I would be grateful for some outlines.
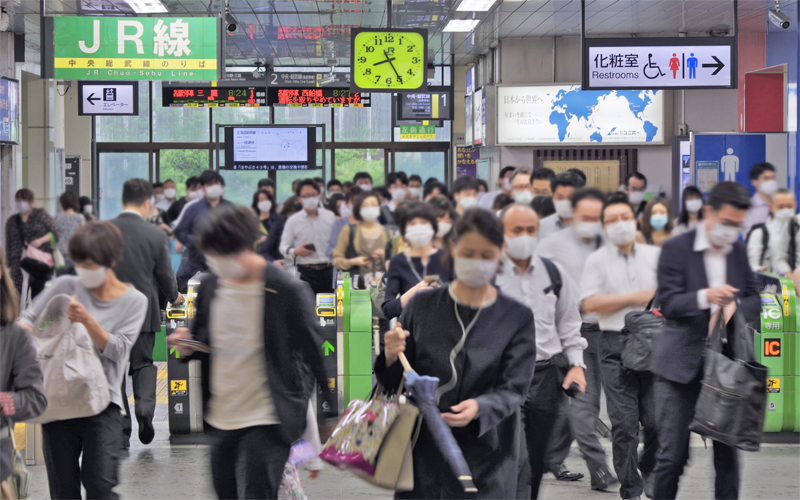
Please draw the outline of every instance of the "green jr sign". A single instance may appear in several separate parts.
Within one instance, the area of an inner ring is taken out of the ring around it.
[[[150,80],[213,81],[218,79],[218,18],[73,17],[55,17],[54,22],[54,77],[58,79],[83,80]]]

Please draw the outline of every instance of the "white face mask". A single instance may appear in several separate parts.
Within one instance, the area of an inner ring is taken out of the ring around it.
[[[432,239],[434,235],[434,230],[430,224],[419,224],[405,228],[406,229],[404,238],[410,243],[412,247],[416,247],[418,248],[426,246]]]
[[[711,243],[720,248],[726,247],[732,244],[738,240],[741,231],[737,228],[724,225],[716,222],[708,233]]]
[[[166,199],[166,195],[163,193],[161,194],[155,194],[155,200],[158,202],[162,201]]]
[[[268,200],[264,200],[266,201],[259,201],[257,206],[258,206],[259,211],[263,213],[269,213],[271,210],[272,206],[272,202]]]
[[[600,222],[593,222],[575,221],[572,225],[576,234],[582,238],[586,239],[590,239],[595,237],[599,232],[602,226]]]
[[[790,208],[785,209],[781,209],[776,211],[774,217],[777,220],[783,222],[787,222],[793,218],[796,214],[795,210]]]
[[[392,198],[393,201],[398,202],[403,200],[406,198],[407,190],[404,188],[396,188],[391,190],[391,194]]]
[[[377,221],[380,215],[380,207],[362,207],[360,210],[360,215],[363,220],[367,222],[373,222]]]
[[[450,232],[452,228],[452,223],[448,222],[441,222],[441,221],[437,223],[438,230],[437,228],[436,237],[438,238],[442,238],[446,236]]]
[[[508,191],[511,190],[511,182],[510,178],[505,178],[503,179],[502,180],[502,184],[501,184],[504,190]]]
[[[107,277],[107,268],[103,267],[99,267],[98,269],[92,270],[87,269],[76,266],[75,269],[83,286],[89,289],[96,289],[104,283]]]
[[[570,200],[559,200],[554,202],[555,210],[559,217],[563,219],[571,219],[573,215],[573,209],[572,204]]]
[[[454,271],[458,280],[462,282],[467,286],[473,288],[477,288],[485,285],[491,281],[495,274],[498,266],[498,261],[494,260],[474,259],[455,256],[454,261]]]
[[[468,210],[476,207],[478,203],[478,198],[469,196],[470,197],[460,197],[459,204],[464,210]]]
[[[187,191],[186,198],[188,201],[192,201],[198,198],[198,192],[196,191]]]
[[[348,206],[346,204],[342,204],[339,208],[340,217],[345,218],[349,217],[352,213],[352,209]]]
[[[689,213],[698,213],[703,207],[704,203],[702,199],[690,199],[685,201],[686,209]]]
[[[83,212],[86,214],[92,214],[93,212],[93,206],[91,205],[88,205],[84,206]]]
[[[18,213],[23,214],[23,215],[28,213],[29,212],[31,208],[29,203],[25,201],[17,201],[16,203],[15,201],[15,206]]]
[[[168,188],[164,190],[164,195],[166,199],[173,199],[176,197],[177,193],[176,189],[170,188]]]
[[[762,193],[768,196],[772,196],[777,191],[779,187],[777,181],[773,180],[768,181],[764,181],[760,183],[759,190]]]
[[[511,258],[518,260],[524,260],[530,257],[534,252],[538,243],[538,236],[521,235],[516,237],[510,238],[505,235],[505,241],[507,245],[506,252]]]
[[[409,188],[409,193],[411,198],[414,199],[418,199],[422,190],[419,188]]]
[[[370,184],[357,184],[357,185],[362,191],[363,192],[368,192],[372,191],[372,185]]]
[[[637,227],[635,219],[630,221],[621,221],[611,224],[606,227],[606,233],[610,241],[617,246],[623,246],[632,242],[636,235]]]
[[[247,274],[247,270],[240,264],[236,260],[235,256],[218,257],[214,257],[206,255],[205,257],[208,266],[212,273],[222,279],[241,279]]]
[[[637,205],[641,203],[644,199],[645,195],[645,193],[640,191],[634,191],[636,192],[631,192],[629,196],[629,201],[633,204]]]
[[[224,196],[225,190],[223,186],[219,184],[213,184],[215,185],[205,186],[205,196],[210,200],[216,200]]]
[[[528,205],[533,201],[534,197],[533,193],[528,190],[524,190],[518,191],[516,189],[513,193],[514,201],[519,204]]]
[[[315,196],[301,199],[302,205],[304,209],[310,211],[314,210],[318,208],[319,202],[319,198]]]

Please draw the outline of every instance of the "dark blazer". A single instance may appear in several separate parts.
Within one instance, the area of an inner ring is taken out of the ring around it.
[[[264,326],[263,330],[267,380],[280,424],[280,433],[285,443],[290,445],[300,438],[305,429],[307,409],[312,392],[314,379],[323,387],[327,387],[327,377],[324,370],[321,352],[322,341],[316,329],[314,306],[311,290],[305,283],[294,279],[287,273],[272,265],[267,265],[265,280]],[[210,345],[209,314],[219,278],[209,273],[201,282],[196,301],[195,318],[191,328],[193,336],[197,340]],[[202,364],[201,369],[204,411],[210,398],[210,362],[212,354],[195,353],[187,359],[199,359]],[[331,394],[327,391],[318,395],[332,404]]]
[[[699,310],[696,292],[709,287],[706,272],[703,252],[694,251],[696,229],[667,240],[663,245],[658,266],[658,288],[657,295],[661,312],[667,320],[667,327],[662,335],[654,337],[651,370],[655,374],[671,381],[686,384],[694,381],[701,376],[709,330],[710,310]],[[756,278],[749,265],[745,243],[735,242],[726,262],[727,283],[740,290],[737,294],[739,308],[748,322],[757,319],[760,312],[760,298]]]
[[[267,239],[261,246],[258,253],[270,262],[283,259],[285,257],[280,253],[279,248],[283,232],[288,218],[283,216],[277,216],[271,223]]]
[[[123,259],[115,270],[118,279],[131,284],[148,298],[149,302],[148,312],[142,327],[142,332],[151,332],[160,331],[161,327],[158,293],[159,288],[169,301],[177,299],[178,293],[176,279],[172,269],[168,238],[163,230],[157,228],[137,215],[123,212],[116,218],[110,221],[120,229],[124,240]]]

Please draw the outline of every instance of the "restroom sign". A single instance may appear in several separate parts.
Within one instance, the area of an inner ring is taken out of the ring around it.
[[[582,90],[651,89],[725,89],[736,88],[736,52],[733,37],[710,38],[644,38],[622,39],[584,39]]]

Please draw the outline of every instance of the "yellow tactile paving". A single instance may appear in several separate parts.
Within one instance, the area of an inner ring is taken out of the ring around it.
[[[157,385],[156,404],[168,404],[168,392],[167,385],[168,375],[166,362],[158,363]],[[131,394],[128,399],[129,404],[133,404],[135,403],[133,395]]]

